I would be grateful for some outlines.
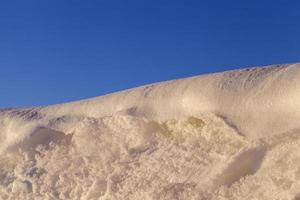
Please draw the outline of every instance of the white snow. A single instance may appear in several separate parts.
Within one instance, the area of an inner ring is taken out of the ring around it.
[[[153,84],[86,100],[44,107],[5,109],[0,110],[0,199],[76,199],[80,200],[97,199],[217,199],[300,199],[300,63],[265,67],[251,68],[199,76]]]

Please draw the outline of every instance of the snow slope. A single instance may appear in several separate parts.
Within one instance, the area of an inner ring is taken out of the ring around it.
[[[44,107],[5,109],[0,110],[0,199],[78,199],[82,200],[93,199],[247,199],[300,199],[300,64],[290,64],[246,69],[199,76],[153,84],[86,100]]]

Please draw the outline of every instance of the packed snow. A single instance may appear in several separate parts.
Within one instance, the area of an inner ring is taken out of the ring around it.
[[[153,84],[77,102],[41,107],[5,109],[0,109],[0,199],[45,200],[135,200],[139,199],[152,200],[194,199],[199,200],[236,200],[240,199],[279,200],[300,200],[300,64],[290,64],[245,69],[205,75]]]

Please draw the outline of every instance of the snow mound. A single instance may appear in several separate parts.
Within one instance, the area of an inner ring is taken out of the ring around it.
[[[10,109],[0,109],[0,199],[34,199],[38,200],[67,199],[89,200],[96,199],[204,199],[208,200],[235,199],[300,199],[300,77],[300,64],[291,64],[238,70],[194,77],[149,85],[87,100],[45,107]]]

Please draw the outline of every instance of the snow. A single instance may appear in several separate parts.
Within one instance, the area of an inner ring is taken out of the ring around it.
[[[300,94],[300,64],[289,64],[244,69],[205,75],[153,84],[90,99],[45,107],[5,109],[0,110],[0,199],[76,199],[80,200],[97,199],[216,199],[288,199],[295,200],[300,199]]]

